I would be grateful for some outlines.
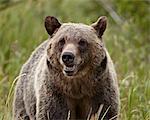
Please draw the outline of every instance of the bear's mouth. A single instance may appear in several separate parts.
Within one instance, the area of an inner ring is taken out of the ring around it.
[[[74,64],[73,66],[69,66],[68,68],[68,66],[64,66],[64,70],[63,71],[65,75],[69,76],[73,76],[74,75],[76,70],[76,66]]]

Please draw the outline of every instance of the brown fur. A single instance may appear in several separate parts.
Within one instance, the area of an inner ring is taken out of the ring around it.
[[[17,83],[16,90],[14,98],[14,119],[17,120],[26,119],[35,120],[46,120],[67,119],[68,111],[70,111],[70,119],[87,119],[89,113],[92,107],[91,116],[95,115],[98,111],[100,105],[104,105],[101,113],[99,119],[101,119],[108,107],[109,109],[105,117],[106,120],[110,119],[114,116],[118,115],[119,107],[119,94],[117,81],[116,75],[113,64],[109,55],[103,43],[102,38],[103,33],[106,28],[106,17],[102,17],[94,24],[90,26],[82,24],[67,23],[61,25],[56,18],[48,16],[45,20],[45,27],[51,38],[40,45],[33,53],[27,63],[23,66],[21,74],[27,74],[19,79]],[[74,61],[75,67],[71,77],[64,73],[66,66],[62,60],[62,56],[67,50],[75,55]]]

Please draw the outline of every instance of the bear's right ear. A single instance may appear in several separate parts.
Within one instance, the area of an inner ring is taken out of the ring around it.
[[[62,25],[60,23],[55,17],[51,16],[47,16],[45,19],[45,26],[46,30],[50,36],[57,30],[58,30],[58,28]]]
[[[98,35],[98,37],[100,37],[101,38],[106,28],[107,24],[107,17],[105,16],[101,16],[96,22],[91,25],[96,31]]]

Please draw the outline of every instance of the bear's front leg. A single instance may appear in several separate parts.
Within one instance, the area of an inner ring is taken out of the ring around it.
[[[49,115],[49,111],[50,103],[51,103],[50,96],[44,93],[46,92],[43,91],[41,92],[40,93],[37,98],[36,107],[36,119],[39,120],[49,120],[48,115],[49,117],[48,113]]]
[[[68,111],[68,109],[66,101],[63,96],[64,95],[54,93],[52,94],[47,94],[43,92],[41,92],[41,93],[37,99],[37,108],[36,119],[39,120],[50,120],[63,119],[67,119],[69,109]]]

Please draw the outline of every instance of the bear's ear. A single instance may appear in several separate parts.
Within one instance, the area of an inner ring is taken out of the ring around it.
[[[51,16],[47,16],[45,19],[45,26],[46,30],[50,36],[57,30],[58,30],[58,28],[62,25],[60,23],[55,17]]]
[[[96,22],[91,25],[97,32],[99,38],[100,37],[101,38],[106,28],[107,24],[107,17],[105,16],[101,16]]]

